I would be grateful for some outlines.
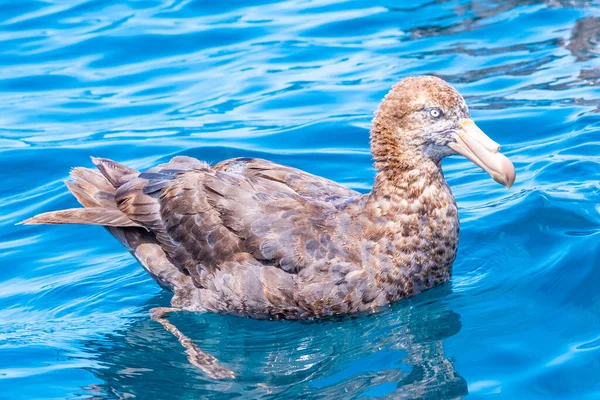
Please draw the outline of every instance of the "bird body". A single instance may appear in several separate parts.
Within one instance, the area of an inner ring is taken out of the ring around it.
[[[259,159],[238,158],[224,161],[212,166],[195,159],[181,156],[141,173],[107,159],[92,159],[98,170],[74,168],[68,188],[85,208],[51,212],[29,219],[26,223],[80,223],[104,226],[127,247],[159,284],[174,293],[172,305],[179,309],[225,313],[256,318],[304,319],[369,311],[443,283],[449,279],[458,244],[459,224],[457,206],[441,170],[441,158],[454,154],[463,154],[488,172],[498,181],[508,186],[514,181],[514,169],[508,160],[497,151],[499,147],[472,123],[464,100],[450,85],[433,76],[404,79],[389,92],[376,113],[371,132],[371,147],[377,172],[371,193],[362,194],[334,182],[294,168]]]

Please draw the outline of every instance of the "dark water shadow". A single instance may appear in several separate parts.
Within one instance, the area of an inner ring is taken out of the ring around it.
[[[461,398],[467,394],[467,382],[454,368],[453,360],[444,354],[444,341],[461,330],[460,316],[448,308],[445,299],[451,290],[449,286],[444,286],[397,304],[376,314],[309,323],[286,321],[257,321],[235,317],[211,314],[178,313],[170,319],[205,351],[215,356],[238,375],[235,380],[212,380],[188,363],[182,348],[174,337],[149,318],[147,312],[151,307],[168,305],[169,293],[163,293],[150,300],[128,325],[103,339],[84,343],[89,358],[96,359],[98,366],[89,370],[104,383],[83,389],[95,398],[224,398],[330,398],[381,397],[415,399]]]

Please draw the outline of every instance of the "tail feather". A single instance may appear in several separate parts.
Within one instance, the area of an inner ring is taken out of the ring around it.
[[[98,158],[92,157],[92,161],[105,178],[109,181],[114,188],[120,187],[123,182],[123,177],[134,174],[138,174],[138,171],[130,168],[111,160],[103,158]]]
[[[72,182],[65,182],[69,190],[84,208],[78,209],[70,209],[44,213],[24,221],[20,224],[75,224],[98,225],[109,227],[142,227],[142,225],[134,222],[118,208],[115,201],[116,189],[122,182],[123,177],[138,172],[108,159],[92,158],[92,160],[99,170],[77,167],[71,171]]]
[[[21,222],[20,224],[74,224],[97,225],[111,227],[143,227],[129,219],[126,215],[116,208],[98,208],[80,208],[63,210],[44,213]]]
[[[89,168],[81,167],[74,167],[71,171],[70,175],[75,181],[83,183],[84,182],[100,190],[108,192],[114,192],[115,188],[98,170]]]
[[[126,180],[127,176],[133,174],[137,176],[138,172],[108,159],[92,158],[93,163],[97,166],[98,170],[80,167],[72,168],[71,175],[72,181],[65,182],[69,190],[84,208],[63,210],[44,213],[21,222],[18,224],[74,224],[97,225],[103,226],[136,257],[153,278],[163,287],[169,290],[173,290],[177,287],[189,287],[193,286],[189,277],[183,274],[171,263],[158,242],[154,234],[143,226],[131,220],[128,216],[118,209],[115,199],[116,191]]]
[[[93,197],[93,193],[87,190],[75,182],[65,181],[65,184],[71,193],[79,202],[79,203],[85,207],[98,207],[103,206]]]
[[[115,200],[115,189],[102,174],[96,170],[78,167],[73,169],[71,173],[72,182],[66,181],[65,183],[70,191],[83,206],[88,207],[101,207],[116,208]]]

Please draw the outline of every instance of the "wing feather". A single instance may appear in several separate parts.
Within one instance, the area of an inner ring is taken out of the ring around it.
[[[274,266],[286,273],[297,274],[308,266],[329,263],[344,252],[331,241],[328,215],[336,209],[337,204],[359,194],[343,186],[298,170],[261,160],[239,159],[225,161],[212,168],[205,163],[185,157],[179,157],[136,176],[129,175],[126,182],[121,181],[116,197],[119,209],[133,221],[152,231],[171,262],[190,277],[197,286],[204,287],[210,283],[207,279],[208,272],[217,270],[237,259],[250,257],[254,263]]]

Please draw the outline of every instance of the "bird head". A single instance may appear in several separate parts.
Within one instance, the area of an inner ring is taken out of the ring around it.
[[[450,84],[439,78],[431,76],[407,77],[393,87],[384,99],[376,113],[374,128],[386,132],[379,138],[381,142],[400,150],[403,157],[426,157],[437,163],[444,157],[458,154],[465,157],[484,170],[497,182],[509,188],[513,185],[516,175],[514,167],[510,160],[500,152],[500,145],[487,136],[471,119],[468,108],[462,96]]]

